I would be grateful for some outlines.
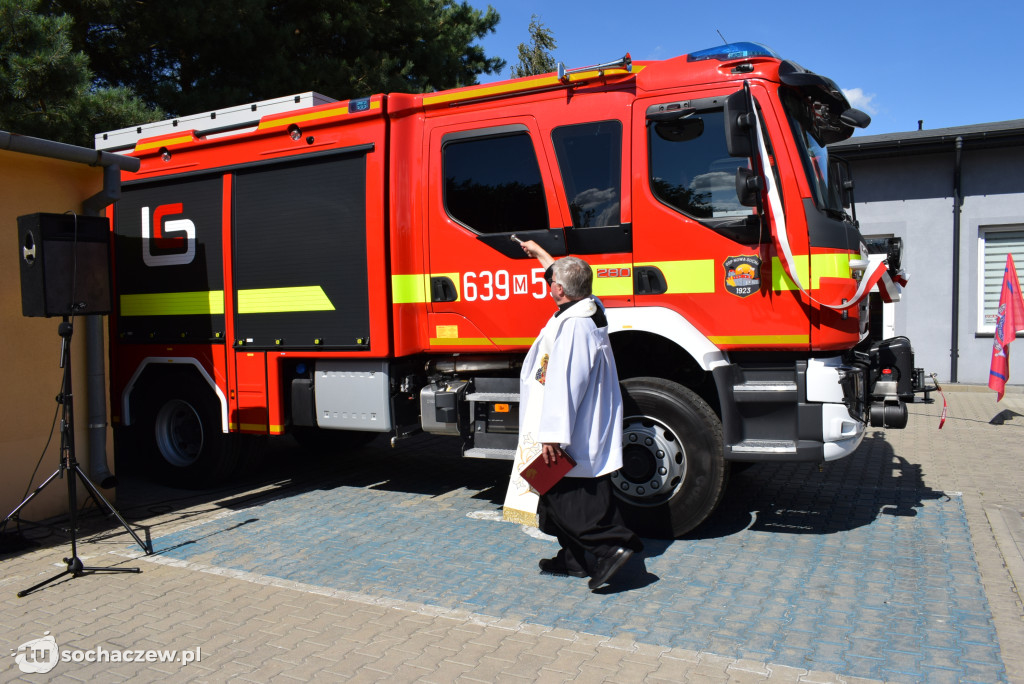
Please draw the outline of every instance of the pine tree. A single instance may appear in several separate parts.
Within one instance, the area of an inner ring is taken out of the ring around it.
[[[556,62],[551,53],[558,45],[550,29],[546,28],[540,20],[539,15],[532,15],[529,27],[530,44],[521,43],[518,47],[519,64],[511,67],[511,74],[513,78],[518,78],[552,72],[556,69]]]
[[[506,66],[503,59],[487,57],[475,41],[494,31],[500,17],[491,6],[485,12],[457,0],[248,0],[48,0],[54,11],[75,16],[75,47],[88,55],[99,86],[128,86],[148,103],[179,116],[312,90],[339,100],[385,92],[425,92],[473,84],[479,74],[497,72]]]
[[[73,21],[68,15],[47,15],[39,13],[39,0],[0,0],[0,130],[92,147],[94,132],[101,130],[109,130],[160,117],[160,112],[146,107],[125,88],[93,88],[87,55],[73,48],[71,37]]]

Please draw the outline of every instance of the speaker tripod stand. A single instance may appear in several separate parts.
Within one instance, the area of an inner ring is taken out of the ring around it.
[[[3,527],[18,515],[19,511],[57,477],[67,478],[71,541],[71,556],[63,559],[67,566],[65,570],[50,578],[18,593],[17,597],[22,597],[67,575],[73,578],[92,572],[140,573],[140,568],[92,567],[85,566],[77,553],[77,484],[78,478],[96,501],[101,502],[148,555],[152,553],[152,547],[143,542],[115,508],[105,499],[96,487],[87,477],[78,463],[75,455],[71,357],[70,351],[73,326],[69,316],[65,315],[57,330],[62,340],[60,366],[63,370],[62,390],[56,399],[61,408],[60,429],[60,460],[58,469],[40,485],[3,520]]]

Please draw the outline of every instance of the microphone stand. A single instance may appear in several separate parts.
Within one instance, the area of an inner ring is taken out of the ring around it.
[[[57,331],[62,340],[60,366],[63,370],[62,389],[56,400],[61,407],[60,432],[61,436],[59,465],[57,470],[40,485],[3,520],[2,527],[17,516],[18,512],[34,498],[57,477],[67,477],[71,540],[71,556],[63,559],[67,566],[65,570],[50,578],[18,593],[17,597],[23,597],[67,575],[73,578],[82,576],[86,573],[105,572],[140,573],[140,568],[92,567],[85,566],[77,553],[77,481],[79,477],[89,493],[113,515],[148,555],[153,553],[152,544],[145,544],[119,513],[102,495],[96,487],[87,477],[79,465],[75,456],[71,356],[71,340],[73,333],[73,325],[68,315],[64,315]]]

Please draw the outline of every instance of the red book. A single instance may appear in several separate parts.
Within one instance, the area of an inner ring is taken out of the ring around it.
[[[567,453],[562,451],[554,464],[549,465],[544,461],[543,454],[539,455],[522,469],[520,475],[538,494],[543,495],[548,491],[570,470],[577,464]]]

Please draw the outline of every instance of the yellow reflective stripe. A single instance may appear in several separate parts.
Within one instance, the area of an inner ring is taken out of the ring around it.
[[[794,261],[797,268],[797,275],[803,285],[808,289],[819,289],[821,277],[829,277],[848,278],[852,276],[849,265],[850,254],[846,253],[812,254],[808,260],[808,255],[794,255]],[[772,257],[772,286],[775,291],[792,290],[798,290],[797,286],[786,273],[781,260],[777,257]],[[807,269],[810,263],[810,271]]]
[[[850,253],[828,253],[826,254],[815,254],[811,256],[811,268],[813,276],[812,283],[812,288],[820,288],[820,278],[824,277],[839,278],[851,278],[851,273],[849,265],[850,257]]]
[[[282,425],[272,425],[268,426],[263,424],[235,423],[229,423],[229,430],[236,430],[261,431],[268,429],[271,434],[283,434],[286,428]]]
[[[430,279],[434,277],[448,277],[452,282],[456,290],[456,302],[461,299],[460,285],[461,275],[457,273],[418,274],[392,275],[391,279],[392,285],[392,304],[406,304],[431,303]]]
[[[633,294],[632,264],[628,263],[620,264],[605,264],[591,265],[594,273],[592,292],[595,296],[601,297],[610,296],[629,296]],[[598,277],[598,271],[607,269],[627,269],[630,275],[626,276],[606,277]]]
[[[555,74],[550,76],[537,77],[524,81],[520,81],[432,95],[425,95],[422,101],[424,106],[429,106],[483,98],[503,96],[565,85]],[[570,85],[602,76],[602,70],[594,69],[569,75]],[[619,76],[630,73],[621,68],[612,68],[603,71],[609,76]],[[644,65],[633,65],[632,74],[638,73],[644,69]]]
[[[771,278],[773,291],[794,290],[798,289],[793,280],[787,275],[779,257],[772,257],[771,270]],[[808,255],[794,255],[794,262],[797,269],[797,275],[802,283],[808,283],[809,273],[809,262]]]
[[[533,344],[535,337],[491,338],[468,338],[446,337],[431,337],[430,344],[436,346],[488,346],[492,345],[507,346],[528,346]]]
[[[624,278],[595,280],[592,289],[592,294],[599,297],[616,296],[629,296],[633,294],[633,285],[632,278]]]
[[[506,346],[528,346],[532,345],[536,338],[532,337],[484,338],[433,337],[430,340],[430,344],[436,346],[469,346],[476,345],[487,346],[491,345]]]
[[[120,296],[120,316],[218,315],[224,313],[224,294],[222,290],[210,291],[133,294]],[[302,286],[297,287],[239,290],[238,295],[238,314],[281,312],[332,311],[335,307],[320,286]]]
[[[759,345],[780,344],[809,344],[810,340],[810,335],[741,335],[737,336],[709,336],[708,339],[713,343],[717,345],[750,345],[755,344]]]
[[[430,338],[430,345],[447,346],[463,346],[486,345],[492,345],[491,339],[485,338]]]
[[[280,118],[276,118],[268,121],[261,121],[258,126],[258,130],[264,130],[277,127],[306,122],[343,115],[350,114],[349,108],[346,104],[345,106],[335,107],[325,111],[308,112]],[[375,100],[370,103],[369,111],[380,109],[381,104],[380,101]]]
[[[349,114],[349,106],[334,107],[326,111],[308,112],[261,122],[257,125],[257,130],[263,130],[300,123]],[[134,151],[138,152],[170,145],[192,142],[195,138],[190,131],[188,134],[172,138],[140,143],[136,144]],[[381,102],[376,100],[370,102],[369,111],[381,109]]]
[[[335,307],[321,287],[316,285],[293,287],[238,290],[238,314],[266,313],[322,311],[334,311]]]
[[[533,79],[524,83],[506,84],[478,88],[468,91],[447,93],[423,97],[423,106],[428,106],[454,102],[466,99],[475,99],[513,94],[519,92],[557,86],[561,83],[556,76]]]
[[[658,268],[664,275],[667,287],[665,294],[681,294],[714,293],[715,289],[715,262],[712,258],[711,259],[690,260],[657,262],[637,264],[636,267],[650,266]]]
[[[149,149],[184,143],[192,142],[194,139],[193,134],[189,133],[186,135],[178,136],[173,138],[141,143],[137,143],[134,149],[135,153]]]
[[[218,315],[224,313],[224,294],[222,290],[213,291],[179,292],[120,295],[120,316],[203,315]]]
[[[392,289],[392,303],[397,304],[406,304],[425,303],[429,301],[429,277],[425,274],[411,274],[409,275],[392,275],[391,279]]]

